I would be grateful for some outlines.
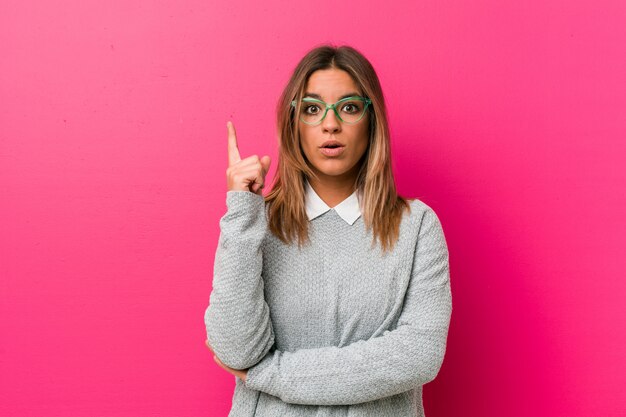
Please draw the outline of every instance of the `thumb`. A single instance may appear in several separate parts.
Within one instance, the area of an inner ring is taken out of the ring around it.
[[[262,195],[262,189],[266,187],[267,182],[265,178],[270,166],[271,160],[269,156],[265,155],[260,160],[261,166],[262,164],[263,176],[262,174],[263,180],[263,185],[259,185],[261,184],[255,182],[251,187],[251,191],[259,195]]]
[[[268,156],[266,155],[261,158],[260,162],[264,170],[264,173],[267,174],[267,171],[268,173],[271,162],[271,158]]]

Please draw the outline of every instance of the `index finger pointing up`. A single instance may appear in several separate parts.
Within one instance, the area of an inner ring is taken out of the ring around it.
[[[227,123],[228,133],[228,156],[229,166],[233,165],[241,160],[238,148],[236,134],[234,126],[229,120]]]

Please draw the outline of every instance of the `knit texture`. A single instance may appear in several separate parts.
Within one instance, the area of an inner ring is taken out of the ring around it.
[[[213,287],[204,318],[209,342],[218,358],[230,368],[248,370],[246,382],[237,378],[229,417],[312,416],[370,416],[383,417],[424,416],[421,387],[436,377],[443,362],[452,308],[448,249],[441,224],[433,209],[420,200],[410,200],[411,212],[403,215],[399,238],[392,252],[384,254],[379,246],[371,248],[372,232],[367,230],[361,216],[350,226],[332,209],[309,222],[310,243],[299,250],[297,244],[286,245],[269,232],[267,207],[262,196],[248,191],[227,191],[227,212],[220,220],[220,234],[215,257]]]

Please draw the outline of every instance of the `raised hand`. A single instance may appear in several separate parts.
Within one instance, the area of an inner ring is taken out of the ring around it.
[[[227,123],[228,135],[228,167],[226,171],[227,181],[229,191],[249,191],[261,195],[265,184],[265,177],[269,169],[270,163],[270,157],[266,155],[261,158],[257,155],[253,155],[241,160],[238,148],[236,134],[234,126],[229,120]]]

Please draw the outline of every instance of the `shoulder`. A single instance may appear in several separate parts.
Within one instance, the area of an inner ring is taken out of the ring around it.
[[[409,217],[411,219],[411,223],[416,225],[420,229],[433,227],[433,225],[437,228],[442,229],[440,218],[433,208],[422,200],[415,198],[406,198],[411,210]]]
[[[436,216],[434,209],[429,205],[423,201],[417,198],[404,198],[408,203],[410,207],[410,216],[414,218],[418,218],[419,219],[424,217],[428,213]]]

